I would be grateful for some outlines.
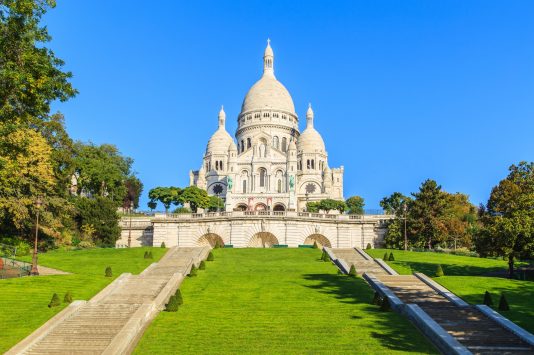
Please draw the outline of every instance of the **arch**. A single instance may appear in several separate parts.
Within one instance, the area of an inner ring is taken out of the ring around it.
[[[251,138],[247,138],[247,149],[250,149],[252,145],[252,143]]]
[[[272,233],[266,232],[261,232],[257,233],[249,240],[248,247],[263,248],[269,248],[274,246],[275,245],[279,244],[278,240]]]
[[[224,246],[224,242],[222,237],[217,234],[213,233],[209,233],[200,237],[197,241],[197,245],[200,246],[208,246],[212,248],[216,246]]]
[[[305,245],[312,245],[316,242],[319,248],[326,247],[331,247],[331,244],[329,240],[324,235],[320,234],[312,234],[305,239],[304,244]]]
[[[273,145],[275,149],[279,149],[279,138],[278,136],[274,136],[273,141]]]
[[[266,211],[268,209],[267,205],[266,205],[263,203],[257,203],[255,207],[255,211]]]
[[[242,203],[238,204],[234,209],[234,210],[241,211],[246,211],[248,210],[248,206],[246,204]]]
[[[281,203],[276,203],[273,208],[273,211],[279,212],[287,210],[286,209],[286,207]]]
[[[287,150],[287,139],[288,138],[284,137],[282,139],[282,149],[280,149],[284,152],[288,151]]]
[[[259,171],[259,186],[261,187],[265,187],[266,183],[266,177],[267,173],[266,169],[262,168],[260,168]]]

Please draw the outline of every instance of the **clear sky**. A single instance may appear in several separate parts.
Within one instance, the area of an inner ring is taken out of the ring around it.
[[[311,102],[315,112],[315,126],[324,137],[331,167],[345,166],[345,196],[360,195],[366,199],[366,208],[378,208],[380,199],[396,190],[407,194],[416,190],[422,181],[428,178],[436,179],[446,191],[467,193],[475,204],[486,201],[492,187],[506,175],[509,164],[534,158],[534,1],[427,1],[187,1],[120,1],[98,0],[84,1],[58,0],[58,6],[44,18],[53,39],[51,46],[74,75],[73,83],[81,93],[69,102],[55,105],[66,117],[68,131],[77,140],[117,144],[122,153],[135,159],[135,169],[145,186],[141,207],[146,209],[147,191],[154,186],[187,186],[189,169],[199,169],[208,139],[217,127],[217,114],[223,103],[227,114],[227,129],[233,136],[242,101],[249,88],[261,76],[263,50],[269,37],[275,54],[276,76],[291,92],[303,130],[307,103]]]

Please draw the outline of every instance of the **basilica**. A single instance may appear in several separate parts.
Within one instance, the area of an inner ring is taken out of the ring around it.
[[[306,113],[306,126],[302,134],[299,129],[299,118],[296,112],[292,98],[287,89],[275,78],[274,63],[274,53],[268,41],[263,58],[263,75],[249,90],[243,101],[234,140],[225,129],[226,115],[222,107],[219,113],[217,129],[208,142],[200,170],[190,171],[190,184],[206,190],[209,195],[215,195],[225,200],[225,211],[304,211],[307,203],[329,198],[339,200],[343,200],[343,178],[344,168],[330,168],[326,148],[322,137],[314,127],[314,113],[310,104]]]

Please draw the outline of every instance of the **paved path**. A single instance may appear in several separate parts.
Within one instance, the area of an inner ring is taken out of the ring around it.
[[[354,249],[332,249],[335,256],[344,260],[349,266],[354,264],[358,272],[371,274],[394,293],[405,304],[416,304],[446,331],[470,351],[475,354],[534,354],[534,347],[523,340],[484,314],[474,306],[467,305],[461,306],[454,303],[437,290],[424,282],[418,277],[414,275],[391,275],[383,268],[378,268],[367,259],[365,254]]]
[[[197,264],[208,256],[209,248],[171,248],[159,262],[151,265],[140,275],[123,274],[88,302],[76,302],[48,322],[27,338],[10,350],[7,354],[124,354],[130,352],[146,327],[160,310],[179,286],[184,276],[188,274],[193,263]]]

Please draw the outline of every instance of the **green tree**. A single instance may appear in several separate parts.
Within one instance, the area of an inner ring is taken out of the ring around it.
[[[364,209],[365,203],[363,198],[359,196],[352,196],[345,201],[345,203],[349,211],[349,214],[356,214],[360,215],[364,214]]]
[[[205,190],[201,189],[196,186],[190,186],[182,190],[181,198],[181,202],[185,204],[185,203],[189,203],[191,210],[195,213],[197,213],[199,207],[205,209],[209,207],[210,203],[210,198]]]
[[[400,249],[404,248],[404,224],[402,220],[397,218],[398,219],[393,219],[389,221],[387,227],[387,231],[384,239],[386,248],[391,249]]]
[[[126,194],[123,200],[122,208],[129,209],[132,203],[135,209],[139,208],[139,199],[141,194],[143,190],[143,183],[135,176],[131,175],[126,178],[124,182],[126,189]]]
[[[225,208],[225,203],[223,199],[222,199],[217,196],[209,196],[209,202],[208,211],[211,212],[215,212],[221,210],[222,212]]]
[[[496,255],[508,258],[509,276],[514,277],[514,264],[516,258],[527,257],[534,255],[534,207],[534,163],[521,162],[510,167],[508,176],[493,188],[487,204],[487,209],[483,214],[482,221],[483,227],[477,236],[475,244],[478,252],[484,255]]]
[[[333,210],[337,210],[341,213],[343,213],[347,208],[347,206],[344,201],[335,200],[331,199],[325,199],[320,201],[318,206],[320,210],[322,210],[328,213]]]
[[[150,200],[149,205],[150,209],[155,209],[157,206],[157,201],[163,204],[167,213],[169,209],[172,204],[178,205],[182,203],[181,198],[182,191],[179,187],[170,187],[157,187],[150,190],[148,195]]]
[[[394,192],[392,195],[385,197],[380,201],[380,205],[383,209],[386,214],[392,214],[402,218],[404,214],[404,206],[411,202],[411,198],[406,196],[399,192]]]
[[[94,238],[96,243],[103,246],[114,246],[116,241],[120,236],[119,217],[117,213],[117,203],[101,196],[94,199],[79,197],[72,200],[76,207],[75,221],[80,229],[85,225],[92,225],[94,229]]]
[[[306,205],[306,211],[312,213],[318,213],[319,211],[319,202],[315,202],[315,201],[313,202],[308,202]]]

